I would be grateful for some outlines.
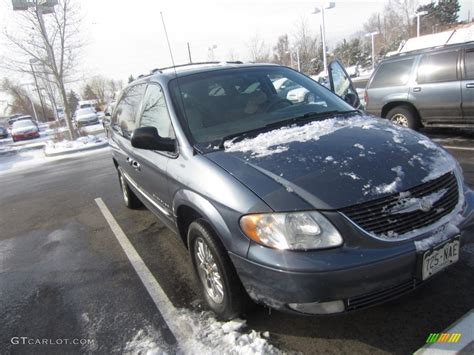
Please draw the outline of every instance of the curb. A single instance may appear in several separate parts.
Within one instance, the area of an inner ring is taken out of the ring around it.
[[[81,148],[68,150],[55,153],[46,153],[46,149],[43,154],[47,157],[52,157],[66,155],[72,154],[80,152],[92,150],[101,148],[105,147],[109,145],[107,141],[102,142],[104,143],[96,144],[92,146]]]
[[[29,146],[24,147],[20,146],[15,147],[12,149],[7,150],[3,150],[3,152],[0,148],[0,156],[10,156],[15,155],[22,152],[27,151],[38,149],[44,149],[44,148],[46,144],[44,143],[39,143],[39,144],[31,146],[27,147]]]

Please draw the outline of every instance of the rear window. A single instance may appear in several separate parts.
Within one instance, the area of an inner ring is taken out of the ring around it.
[[[370,88],[377,88],[397,86],[402,86],[407,84],[409,79],[410,72],[414,61],[414,57],[410,59],[407,59],[398,61],[382,63],[378,69],[370,85]]]
[[[433,54],[427,54],[422,57],[418,70],[417,77],[417,83],[423,83],[444,82],[457,80],[457,65],[458,51],[452,51],[450,52],[445,52]]]

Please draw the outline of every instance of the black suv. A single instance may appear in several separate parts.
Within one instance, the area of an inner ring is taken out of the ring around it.
[[[241,314],[248,298],[276,309],[305,314],[324,314],[350,311],[385,301],[407,293],[459,259],[461,231],[474,222],[474,194],[464,185],[459,165],[446,151],[418,133],[363,114],[320,84],[292,69],[274,65],[223,63],[211,63],[161,69],[130,84],[121,94],[106,127],[125,203],[130,209],[145,205],[179,236],[188,249],[207,304],[223,319]],[[279,95],[276,87],[286,79],[311,95],[312,99],[293,102]],[[348,82],[338,70],[338,76],[330,79],[338,93],[349,92],[349,101],[355,102]]]

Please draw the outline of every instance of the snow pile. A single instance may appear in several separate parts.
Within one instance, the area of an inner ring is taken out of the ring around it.
[[[55,143],[49,140],[44,151],[46,155],[53,155],[71,152],[79,150],[83,150],[85,148],[92,148],[105,145],[106,141],[96,136],[92,135],[81,137],[73,141],[66,140]]]
[[[413,212],[419,210],[421,202],[424,202],[432,206],[444,196],[448,191],[446,188],[420,198],[406,197],[402,198],[392,207],[387,211],[391,214],[408,213]],[[409,192],[399,195],[410,195],[410,193]]]
[[[394,181],[388,184],[382,184],[374,187],[373,191],[378,194],[391,193],[392,193],[396,192],[398,188],[401,184],[404,173],[401,166],[398,166],[390,169],[396,173],[396,177]]]
[[[153,355],[170,354],[171,352],[168,345],[162,339],[161,335],[151,327],[147,327],[147,329],[143,330],[139,330],[132,340],[126,343],[123,353],[128,354],[140,354]]]
[[[177,310],[177,320],[181,326],[185,326],[190,333],[184,344],[180,344],[182,353],[185,354],[246,354],[250,355],[257,354],[280,354],[281,352],[267,341],[268,331],[261,334],[253,330],[246,333],[242,331],[246,324],[246,321],[238,319],[227,322],[219,322],[208,312],[203,312],[199,314],[186,310]]]
[[[373,124],[379,122],[374,118],[355,116],[348,119],[334,118],[321,121],[315,121],[302,126],[298,126],[294,125],[289,127],[285,127],[260,134],[253,138],[248,138],[239,142],[229,141],[224,144],[226,151],[233,152],[239,152],[250,153],[256,157],[264,157],[269,155],[283,152],[289,149],[288,144],[294,142],[304,142],[312,140],[318,140],[322,137],[335,132],[343,128],[359,128],[366,129],[373,128]]]

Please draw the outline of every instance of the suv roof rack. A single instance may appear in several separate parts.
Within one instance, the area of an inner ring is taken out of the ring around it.
[[[395,58],[401,56],[427,52],[438,49],[441,49],[454,47],[468,45],[474,44],[474,41],[467,41],[469,42],[453,43],[447,43],[425,48],[416,49],[409,51],[397,53],[393,55],[389,56],[383,59],[388,59]]]
[[[160,68],[153,69],[150,74],[153,74],[157,72],[161,72],[164,70],[182,67],[198,65],[215,64],[243,64],[243,62],[241,61],[207,61],[203,62],[196,62],[181,64]]]

